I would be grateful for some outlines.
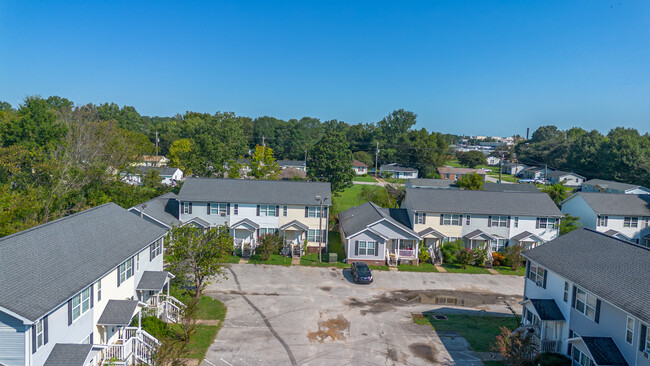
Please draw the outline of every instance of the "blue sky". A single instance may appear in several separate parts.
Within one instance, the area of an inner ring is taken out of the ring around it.
[[[418,113],[418,128],[457,134],[524,135],[527,126],[533,130],[542,124],[555,124],[564,129],[573,126],[606,131],[616,126],[633,127],[647,133],[650,125],[650,1],[392,1],[299,1],[291,2],[241,1],[224,2],[106,1],[44,2],[0,0],[0,99],[16,105],[27,95],[60,95],[79,103],[113,102],[132,106],[145,115],[174,115],[189,110],[203,112],[229,111],[253,117],[268,115],[284,119],[311,116],[322,120],[337,119],[351,123],[376,122],[393,110],[403,108]]]

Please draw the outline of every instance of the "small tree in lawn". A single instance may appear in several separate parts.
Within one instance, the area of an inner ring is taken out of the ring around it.
[[[205,288],[210,282],[210,277],[222,275],[228,259],[233,250],[233,240],[229,233],[229,228],[225,225],[204,229],[189,225],[172,228],[166,240],[168,269],[172,274],[176,276],[175,281],[180,282],[184,288],[194,288],[194,298],[199,298]]]
[[[276,160],[273,156],[273,150],[269,147],[257,145],[254,153],[250,161],[250,174],[253,178],[257,179],[274,180],[278,178],[280,172],[280,168]]]
[[[513,245],[504,249],[503,253],[506,260],[509,265],[510,265],[511,269],[515,271],[521,267],[523,260],[522,254],[523,250],[523,247],[519,245]]]
[[[525,330],[521,331],[513,332],[503,325],[500,329],[501,334],[496,337],[496,342],[493,348],[496,351],[500,353],[508,365],[515,366],[521,366],[530,365],[534,354],[536,353],[537,347],[530,332]]]
[[[261,255],[263,260],[269,260],[270,256],[279,252],[283,245],[282,239],[276,234],[264,234],[259,240],[259,244],[257,248],[257,252]]]
[[[330,182],[332,193],[337,195],[347,187],[352,186],[352,179],[355,175],[354,170],[352,168],[353,154],[349,148],[349,144],[344,135],[340,132],[333,131],[326,134],[321,140],[317,142],[310,154],[311,158],[310,162],[307,167],[309,176],[313,179]]]
[[[464,248],[460,250],[456,256],[456,263],[461,266],[464,270],[467,266],[467,265],[471,264],[474,259],[474,253],[468,248]]]

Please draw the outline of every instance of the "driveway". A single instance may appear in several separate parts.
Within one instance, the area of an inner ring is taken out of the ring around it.
[[[373,271],[374,283],[367,285],[357,285],[351,282],[349,270],[297,266],[289,267],[243,264],[232,266],[227,279],[207,287],[207,295],[220,299],[229,307],[224,325],[201,365],[403,365],[482,365],[476,355],[461,342],[451,342],[449,337],[440,338],[430,327],[417,325],[413,322],[411,314],[431,310],[451,312],[476,312],[480,310],[502,314],[511,314],[504,302],[515,305],[523,292],[523,278],[515,276],[436,273],[383,272]],[[435,301],[462,304],[466,306],[435,305]]]

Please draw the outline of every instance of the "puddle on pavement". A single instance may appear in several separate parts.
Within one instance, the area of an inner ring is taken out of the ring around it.
[[[423,359],[432,363],[436,363],[437,350],[433,345],[422,343],[415,343],[409,345],[409,349],[413,354],[415,356]]]
[[[350,307],[357,308],[362,308],[361,315],[381,313],[394,310],[397,307],[407,306],[420,303],[429,304],[457,306],[479,308],[485,305],[502,304],[505,302],[512,304],[520,301],[522,297],[485,292],[454,291],[450,290],[433,290],[421,291],[400,290],[396,291],[383,293],[368,300],[363,300],[356,298],[349,298],[343,303]]]
[[[318,331],[308,333],[307,336],[310,341],[322,343],[328,339],[332,342],[339,340],[345,340],[345,331],[349,328],[350,322],[340,314],[335,318],[334,318],[318,322]]]

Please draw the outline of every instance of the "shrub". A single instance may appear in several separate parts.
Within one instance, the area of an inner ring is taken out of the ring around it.
[[[156,338],[160,340],[165,338],[170,335],[170,331],[167,323],[158,318],[154,316],[148,316],[142,318],[142,328],[147,332]],[[134,320],[137,325],[137,318],[134,318]]]
[[[282,240],[277,234],[267,234],[262,236],[259,240],[259,244],[257,250],[257,252],[261,255],[263,260],[268,260],[272,254],[279,254],[281,249],[283,245]]]
[[[494,252],[492,253],[493,261],[493,266],[500,266],[507,265],[504,263],[505,259],[504,255],[498,252]]]
[[[519,331],[513,332],[505,326],[500,327],[500,335],[496,336],[496,341],[493,349],[501,354],[506,364],[514,366],[526,366],[531,365],[532,357],[535,354],[537,347],[530,332],[524,331]]]
[[[460,246],[457,240],[454,242],[448,242],[443,244],[441,248],[441,250],[443,257],[444,262],[449,263],[454,263],[456,260],[456,256],[460,250]]]
[[[429,262],[431,261],[431,257],[427,247],[425,245],[421,244],[420,245],[420,249],[418,255],[419,261],[422,262]]]
[[[562,354],[546,352],[539,355],[534,359],[533,364],[537,366],[571,366],[571,360]]]
[[[487,246],[473,250],[474,261],[474,265],[480,267],[484,267],[487,259]]]
[[[504,264],[510,266],[512,270],[516,270],[520,268],[523,262],[523,258],[521,254],[524,249],[519,245],[514,245],[508,247],[504,249],[503,253],[506,260]]]
[[[464,270],[467,266],[467,265],[471,264],[474,259],[474,255],[473,251],[468,248],[463,248],[465,249],[460,250],[456,256],[456,263],[462,267]]]

